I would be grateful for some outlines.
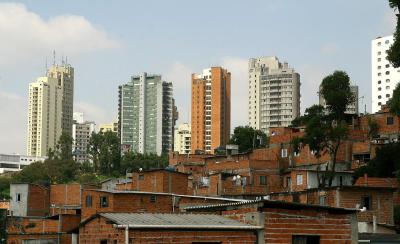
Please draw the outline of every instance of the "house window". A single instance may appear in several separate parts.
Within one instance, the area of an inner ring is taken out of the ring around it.
[[[155,203],[157,198],[156,199],[156,195],[151,195],[150,198],[150,202]]]
[[[301,174],[297,174],[296,179],[296,184],[298,185],[302,185],[303,183],[303,175]]]
[[[144,180],[144,175],[139,175],[139,180]]]
[[[260,185],[267,185],[267,177],[265,176],[260,176],[259,179]]]
[[[282,158],[286,158],[287,156],[287,149],[281,149],[281,156]]]
[[[364,208],[365,206],[366,210],[370,210],[372,207],[372,201],[370,196],[363,196],[361,199],[361,206],[359,207]]]
[[[326,196],[319,196],[319,205],[324,206],[326,205]]]
[[[19,202],[21,201],[21,193],[17,193],[16,196],[16,201]]]
[[[394,118],[392,117],[387,117],[387,125],[393,125],[394,123]]]
[[[292,244],[319,244],[320,242],[320,236],[309,236],[293,235],[292,238]]]
[[[92,205],[92,196],[91,195],[87,195],[86,198],[86,207],[91,207]]]
[[[107,244],[109,242],[106,240],[100,240],[100,244]]]
[[[100,207],[108,207],[108,197],[106,196],[101,196],[100,199]]]

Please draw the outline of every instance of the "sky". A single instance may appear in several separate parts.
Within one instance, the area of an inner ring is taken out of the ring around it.
[[[46,64],[53,63],[53,49],[56,53],[56,62],[60,64],[63,57],[68,57],[68,61],[75,69],[74,112],[84,112],[86,120],[93,120],[97,124],[108,123],[116,120],[118,107],[118,86],[128,81],[131,76],[144,72],[162,75],[164,80],[173,82],[174,93],[180,116],[178,122],[190,122],[191,75],[211,66],[222,66],[232,73],[232,117],[231,127],[247,124],[248,85],[247,76],[248,58],[262,56],[277,56],[281,62],[287,62],[301,75],[301,111],[318,102],[317,89],[323,78],[336,70],[343,70],[348,73],[353,83],[359,86],[360,111],[370,111],[371,103],[371,41],[377,37],[393,34],[395,24],[395,14],[386,0],[341,0],[331,1],[309,0],[300,1],[288,0],[218,0],[187,1],[175,0],[159,0],[133,1],[129,0],[109,1],[102,0],[90,1],[75,0],[63,1],[46,0],[16,1],[7,2],[0,0],[0,153],[26,154],[27,109],[28,83],[45,74]]]

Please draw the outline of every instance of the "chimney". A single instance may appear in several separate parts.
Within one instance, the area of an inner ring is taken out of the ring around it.
[[[366,172],[364,175],[364,185],[367,186],[368,186],[368,176]]]

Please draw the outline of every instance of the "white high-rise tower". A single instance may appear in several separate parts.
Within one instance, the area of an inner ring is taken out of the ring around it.
[[[381,106],[386,104],[388,100],[392,97],[393,91],[398,83],[400,82],[400,69],[395,68],[391,65],[387,59],[387,55],[386,51],[389,49],[393,42],[393,36],[379,37],[372,41],[371,50],[372,92],[372,113],[378,112],[381,108]]]

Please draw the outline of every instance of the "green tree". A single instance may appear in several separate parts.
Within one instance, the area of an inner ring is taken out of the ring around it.
[[[36,162],[24,167],[21,171],[12,176],[12,182],[14,183],[30,183],[48,185],[51,183],[45,166],[44,163],[40,162]]]
[[[400,167],[400,143],[390,143],[381,147],[376,150],[376,157],[367,163],[367,165],[360,168],[355,172],[354,177],[357,178],[367,174],[372,177],[393,177],[397,174],[399,177]]]
[[[10,185],[11,179],[10,177],[2,176],[0,178],[0,198],[3,199],[9,199],[10,197]]]
[[[110,175],[114,173],[118,173],[120,166],[121,156],[120,141],[117,134],[110,131],[103,133],[93,133],[89,141],[89,145],[88,152],[93,162],[94,171],[101,174]]]
[[[100,133],[97,133],[93,132],[89,140],[89,145],[87,151],[91,158],[93,163],[93,167],[95,172],[98,172],[99,168],[100,160],[100,150],[103,140],[103,134],[99,132]]]
[[[55,159],[53,160],[45,160],[44,165],[46,173],[52,184],[59,184],[71,182],[75,180],[76,180],[78,173],[79,168],[77,163],[73,160],[72,159],[66,160]]]
[[[57,149],[57,153],[56,153],[59,159],[64,160],[70,160],[73,158],[72,155],[72,149],[73,139],[71,136],[64,133],[60,136],[56,148]]]
[[[120,171],[121,175],[124,175],[126,171],[135,171],[141,168],[145,170],[150,169],[160,168],[164,168],[168,166],[168,156],[165,154],[159,156],[155,154],[142,154],[134,152],[128,152],[123,155],[121,162],[121,169]]]
[[[394,42],[391,46],[389,50],[387,52],[388,56],[387,56],[390,63],[396,68],[400,67],[400,25],[399,14],[396,14],[397,18],[397,24],[394,35]],[[395,10],[400,11],[400,0],[389,0],[389,6]]]
[[[234,144],[239,146],[239,151],[242,152],[246,152],[251,151],[256,148],[261,148],[266,146],[267,144],[267,138],[266,134],[259,130],[256,130],[249,126],[239,126],[234,129],[234,133],[231,138],[229,143]]]
[[[393,90],[393,94],[391,99],[388,102],[389,108],[392,113],[398,116],[400,116],[400,84],[397,84],[395,89]]]
[[[320,91],[326,102],[326,108],[319,105],[314,105],[306,109],[305,115],[297,119],[292,122],[293,126],[305,125],[305,133],[303,137],[294,139],[293,144],[297,152],[300,145],[308,145],[313,152],[315,156],[319,158],[324,153],[329,153],[330,159],[320,181],[320,186],[332,185],[337,159],[337,154],[341,144],[348,137],[348,128],[345,119],[345,112],[348,104],[354,101],[354,97],[350,89],[350,80],[347,74],[342,71],[336,71],[322,80]]]

